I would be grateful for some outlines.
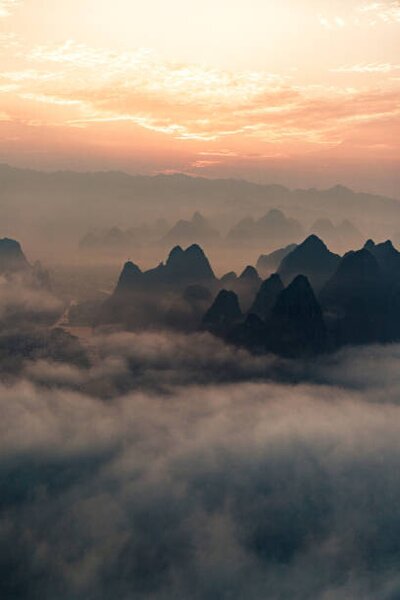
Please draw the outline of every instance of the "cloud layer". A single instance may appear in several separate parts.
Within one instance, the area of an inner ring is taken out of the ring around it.
[[[245,598],[346,599],[387,600],[397,597],[400,587],[398,572],[400,521],[398,513],[400,445],[398,346],[350,349],[316,363],[277,363],[271,358],[258,358],[228,348],[208,335],[135,334],[105,334],[83,341],[93,365],[79,367],[73,359],[28,361],[16,377],[0,387],[0,480],[2,488],[0,522],[0,592],[2,597],[54,599],[197,598]]]

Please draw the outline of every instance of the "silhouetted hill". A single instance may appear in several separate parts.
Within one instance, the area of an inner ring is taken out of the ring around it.
[[[120,293],[136,291],[140,287],[143,285],[144,279],[144,274],[137,265],[130,261],[125,263],[119,278],[116,289],[116,293]]]
[[[287,288],[281,292],[273,309],[268,324],[268,346],[270,350],[278,354],[289,357],[296,357],[317,354],[324,351],[327,344],[327,334],[321,308],[316,298],[308,279],[302,275],[298,275]]]
[[[313,356],[327,350],[327,334],[321,308],[306,277],[299,274],[288,287],[280,292],[266,322],[254,314],[249,314],[245,321],[233,327],[227,335],[227,339],[233,343],[245,347],[253,352],[271,352],[289,358],[295,358]]]
[[[202,327],[214,333],[224,334],[230,330],[242,317],[242,312],[240,308],[238,296],[233,291],[221,290],[210,307],[205,314],[202,321]]]
[[[390,240],[378,244],[374,244],[373,240],[368,240],[364,247],[367,250],[376,258],[382,270],[390,276],[394,277],[400,275],[400,252],[396,250]]]
[[[267,279],[261,285],[254,301],[249,311],[249,312],[258,316],[261,320],[266,321],[275,305],[278,298],[284,287],[282,282],[278,274],[273,274]]]
[[[257,220],[249,217],[242,220],[229,231],[227,240],[234,243],[243,243],[253,245],[262,243],[271,245],[288,242],[295,242],[303,236],[304,232],[299,222],[291,218],[287,218],[281,210],[271,209],[265,216]]]
[[[341,261],[335,273],[322,289],[320,295],[320,302],[328,316],[336,345],[369,343],[389,340],[390,318],[387,311],[387,303],[390,286],[377,260],[366,248],[358,251],[352,251],[346,254]]]
[[[295,277],[301,274],[306,276],[315,290],[319,290],[324,284],[333,274],[340,261],[340,257],[330,251],[321,239],[314,235],[310,235],[304,242],[300,244],[290,253],[284,258],[278,270],[283,282],[287,284]]]
[[[179,220],[167,233],[163,238],[163,241],[167,243],[184,244],[197,242],[198,243],[207,243],[219,241],[220,237],[219,232],[210,225],[207,219],[202,216],[198,211],[193,216],[191,220]]]
[[[7,238],[0,239],[0,274],[10,274],[21,271],[26,271],[32,269],[26,258],[22,250],[19,242],[15,240]]]
[[[121,273],[116,289],[116,293],[136,291],[161,285],[178,286],[186,285],[190,283],[209,282],[213,281],[215,277],[209,262],[202,249],[196,243],[183,250],[180,246],[176,246],[171,250],[165,263],[161,263],[156,267],[142,272],[139,267],[130,261],[125,264]]]
[[[262,255],[258,258],[256,266],[258,271],[259,272],[266,276],[277,271],[283,259],[297,247],[297,244],[290,244],[287,246],[265,255]]]

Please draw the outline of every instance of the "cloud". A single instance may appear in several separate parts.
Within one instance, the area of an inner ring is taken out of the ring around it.
[[[376,388],[351,389],[344,386],[308,384],[290,385],[253,381],[195,386],[185,378],[166,395],[140,388],[104,401],[81,392],[47,387],[24,380],[0,388],[0,477],[2,488],[0,528],[0,590],[3,596],[73,599],[95,598],[244,598],[336,598],[385,600],[398,594],[399,482],[392,474],[398,471],[400,458],[400,408],[397,403],[376,401]],[[178,370],[186,370],[183,348],[175,363],[170,353],[172,340],[162,336],[137,339],[136,350],[132,337],[111,337],[109,345],[155,366],[164,378],[166,361]],[[393,351],[380,349],[382,361],[375,371],[376,384],[387,385],[381,365]],[[210,354],[210,347],[197,346],[197,360]],[[57,366],[62,381],[75,379],[66,371]],[[34,368],[44,376],[46,368],[39,362]],[[360,368],[366,356],[359,356]]]
[[[362,14],[367,16],[371,16],[381,22],[386,23],[400,23],[400,6],[398,1],[380,2],[374,2],[360,6],[358,10]],[[371,23],[376,25],[376,20]]]
[[[9,17],[12,12],[18,5],[22,4],[23,0],[0,0],[0,18]]]
[[[400,70],[400,64],[382,63],[369,63],[367,64],[344,65],[331,70],[332,72],[341,73],[362,73],[360,74],[369,73],[389,73]]]
[[[16,376],[0,382],[0,488],[0,596],[7,597],[52,599],[173,598],[243,598],[348,599],[385,600],[398,596],[399,481],[393,474],[400,467],[399,345],[350,348],[312,362],[289,362],[270,357],[254,357],[243,351],[228,347],[208,334],[195,334],[99,332],[81,343],[91,347],[92,364],[78,364],[73,356],[63,362],[50,357],[28,360]]]
[[[390,89],[375,90],[327,86],[297,86],[288,78],[260,72],[231,72],[194,65],[175,64],[163,61],[154,53],[144,49],[131,53],[118,53],[89,47],[71,40],[60,46],[40,46],[30,53],[31,62],[40,67],[3,73],[4,84],[17,86],[18,108],[9,102],[6,113],[16,109],[20,121],[24,121],[24,110],[30,115],[33,105],[42,104],[49,107],[49,111],[43,110],[43,117],[26,120],[31,126],[48,124],[52,126],[93,128],[121,123],[171,137],[179,141],[196,143],[230,141],[272,146],[255,153],[270,156],[336,146],[349,136],[349,127],[384,119],[395,119],[398,115],[397,91]],[[336,72],[387,72],[396,66],[373,64],[336,68]],[[57,71],[48,68],[52,63],[57,65]],[[236,146],[227,150],[237,153]],[[42,109],[34,108],[39,115]],[[85,86],[78,85],[84,80]]]

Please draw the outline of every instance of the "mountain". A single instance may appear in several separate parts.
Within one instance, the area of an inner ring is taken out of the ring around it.
[[[18,241],[8,238],[0,239],[0,274],[12,274],[18,272],[28,271],[32,268],[27,260]]]
[[[262,281],[257,271],[254,267],[249,265],[243,271],[236,280],[227,283],[229,284],[226,286],[236,292],[240,300],[240,303],[246,313],[253,302]]]
[[[164,272],[166,280],[170,283],[193,282],[197,282],[210,280],[214,280],[215,276],[208,260],[200,246],[196,244],[193,244],[184,251],[179,245],[172,249],[166,262]]]
[[[392,317],[388,311],[388,300],[391,295],[391,286],[377,260],[369,250],[365,248],[358,251],[351,251],[344,256],[334,274],[322,289],[319,298],[322,306],[326,314],[335,345],[340,346],[346,344],[358,344],[387,341],[392,337],[390,332]]]
[[[257,315],[261,320],[266,321],[270,315],[273,308],[280,294],[284,288],[283,284],[278,274],[273,274],[263,282],[249,311],[249,313]]]
[[[265,243],[263,244],[275,245],[281,243],[296,241],[301,238],[304,233],[302,227],[299,222],[291,218],[287,218],[281,210],[275,209],[271,209],[266,215],[259,219],[255,220],[249,217],[242,220],[229,231],[227,238],[228,241],[234,243],[244,243],[250,245]]]
[[[316,298],[308,279],[302,275],[298,275],[287,288],[282,291],[278,298],[276,303],[271,312],[267,325],[268,332],[267,347],[275,353],[288,357],[297,357],[314,355],[326,350],[327,334],[321,308]]]
[[[400,252],[395,248],[390,240],[377,244],[372,240],[368,240],[364,246],[364,249],[368,250],[375,258],[383,271],[390,276],[396,276],[400,275]]]
[[[261,279],[258,274],[257,270],[252,266],[248,264],[238,278],[240,282],[247,282],[251,284],[258,285],[261,283]]]
[[[283,248],[276,250],[271,253],[260,256],[257,261],[256,265],[258,272],[266,276],[277,271],[283,259],[297,247],[297,244],[290,244]]]
[[[143,285],[144,279],[144,274],[137,265],[130,261],[127,261],[124,265],[118,280],[118,282],[115,290],[118,294],[135,291]]]
[[[189,330],[196,327],[210,299],[210,291],[216,287],[216,280],[209,262],[203,251],[197,244],[184,249],[177,245],[171,250],[166,261],[151,269],[143,271],[131,261],[125,262],[113,294],[103,304],[94,318],[95,324],[119,324],[128,329],[144,329],[154,327],[164,327],[182,330]]]
[[[355,192],[342,186],[336,186],[329,189],[289,189],[283,185],[254,183],[236,179],[210,179],[177,174],[146,176],[113,171],[101,172],[79,172],[67,171],[45,172],[15,168],[3,163],[0,167],[1,194],[0,220],[10,230],[17,229],[36,243],[46,244],[59,251],[60,245],[70,243],[72,237],[79,239],[89,231],[109,228],[117,214],[119,224],[153,221],[161,215],[169,222],[177,216],[184,206],[192,212],[200,210],[205,211],[222,227],[238,222],[246,214],[261,214],[276,208],[298,219],[310,222],[318,215],[326,214],[354,221],[367,236],[387,236],[400,228],[400,202],[395,199],[367,193]],[[297,242],[293,237],[285,241],[271,243],[271,250],[285,244]],[[262,242],[264,248],[269,249],[269,241],[264,238]]]
[[[311,235],[284,258],[278,270],[283,282],[287,284],[295,277],[301,274],[306,276],[314,289],[318,291],[332,275],[336,269],[340,261],[340,257],[330,251],[321,239],[314,235]]]
[[[211,226],[207,219],[202,216],[199,212],[195,212],[191,220],[179,220],[166,234],[163,238],[163,241],[169,243],[184,244],[197,242],[200,243],[206,243],[215,242],[220,239],[220,235],[218,231]]]
[[[202,327],[214,333],[223,334],[229,331],[242,317],[242,312],[240,308],[238,296],[233,291],[221,290],[210,307],[205,314],[202,321]]]
[[[330,219],[325,218],[321,218],[316,220],[310,229],[310,234],[316,235],[324,240],[329,246],[334,248],[341,252],[357,247],[362,243],[363,237],[359,230],[348,220],[345,219],[335,226]]]
[[[234,326],[227,334],[227,340],[237,345],[242,346],[255,353],[264,352],[270,352],[288,358],[310,357],[325,351],[327,347],[327,333],[321,308],[306,277],[299,274],[288,287],[280,292],[266,322],[257,315],[250,313],[244,321]]]
[[[162,285],[175,286],[187,285],[191,283],[211,282],[216,279],[209,262],[202,249],[196,243],[183,250],[180,246],[176,246],[171,250],[165,263],[161,263],[156,267],[142,272],[139,267],[130,261],[125,263],[117,284],[116,291],[118,293],[130,291],[136,291],[158,286]]]
[[[227,285],[231,286],[230,285],[237,281],[238,278],[236,273],[234,271],[230,271],[222,276],[220,279],[220,283],[222,286]]]

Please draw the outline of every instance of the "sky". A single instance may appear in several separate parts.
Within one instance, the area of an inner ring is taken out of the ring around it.
[[[148,0],[144,3],[130,0],[0,0],[0,161],[34,168],[91,170],[116,169],[145,174],[182,172],[199,176],[244,178],[256,181],[285,183],[290,186],[325,186],[341,183],[358,189],[400,196],[400,3],[396,1],[340,0],[204,0],[200,2]]]

